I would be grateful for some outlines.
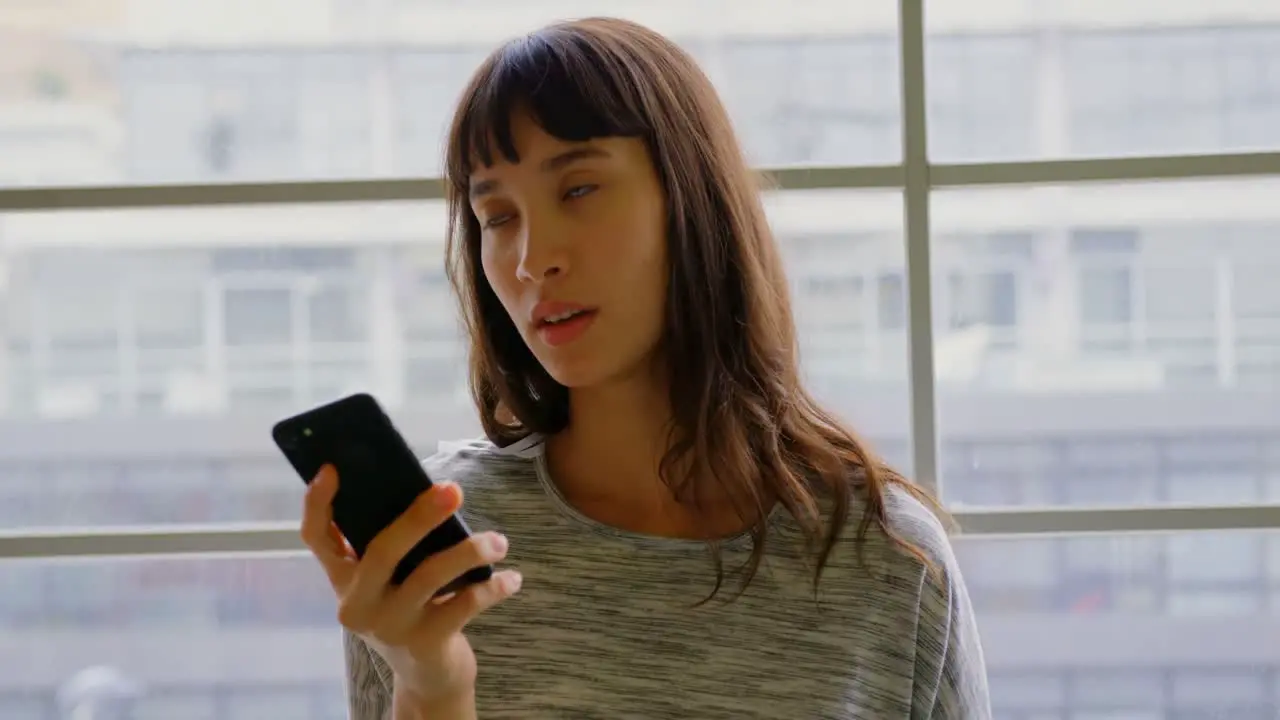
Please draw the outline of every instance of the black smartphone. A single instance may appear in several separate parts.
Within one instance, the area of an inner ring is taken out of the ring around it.
[[[333,502],[334,522],[361,558],[374,537],[409,508],[416,498],[432,484],[422,464],[380,405],[370,394],[358,393],[279,421],[272,429],[273,440],[302,479],[309,484],[325,464],[334,465],[339,475],[339,488]],[[401,584],[425,559],[470,537],[470,529],[456,513],[428,534],[403,558],[393,573],[392,584]],[[486,581],[492,576],[493,566],[486,565],[469,570],[438,592],[445,595],[471,584]]]

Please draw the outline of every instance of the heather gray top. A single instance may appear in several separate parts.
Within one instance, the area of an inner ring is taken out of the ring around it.
[[[815,598],[795,524],[781,512],[773,514],[766,561],[745,595],[731,603],[716,600],[699,608],[689,607],[709,592],[715,574],[705,544],[622,532],[584,517],[565,502],[550,481],[540,440],[532,438],[502,450],[483,440],[451,444],[424,462],[433,478],[457,480],[466,490],[465,515],[473,530],[499,529],[511,539],[507,563],[525,576],[521,592],[478,618],[466,631],[479,661],[477,700],[480,720],[562,718],[735,720],[892,719],[979,720],[991,717],[984,663],[972,609],[944,529],[929,510],[902,491],[891,491],[887,502],[891,527],[923,550],[942,571],[935,574],[873,530],[868,533],[863,564],[856,563],[851,530],[830,560]],[[352,720],[390,719],[391,672],[360,639],[348,634],[345,645]],[[730,569],[749,555],[750,539],[744,535],[726,543],[725,566]]]

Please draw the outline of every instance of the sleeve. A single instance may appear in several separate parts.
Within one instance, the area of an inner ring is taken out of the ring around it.
[[[915,720],[989,720],[991,716],[989,693],[984,657],[973,609],[957,564],[948,544],[944,544],[938,569],[925,569],[920,597],[919,623],[916,638],[916,664],[911,717]]]
[[[392,702],[391,672],[382,661],[364,641],[357,636],[344,630],[344,648],[349,720],[391,720]]]

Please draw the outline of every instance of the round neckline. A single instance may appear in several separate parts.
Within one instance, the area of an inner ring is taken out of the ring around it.
[[[668,548],[695,549],[702,550],[713,544],[725,549],[750,549],[752,538],[751,528],[745,529],[733,535],[713,541],[663,536],[622,529],[594,519],[581,512],[568,501],[553,480],[547,460],[545,438],[539,442],[533,459],[538,480],[544,492],[560,514],[580,527],[596,535],[638,546]],[[779,506],[774,506],[765,522],[772,525],[778,514]]]

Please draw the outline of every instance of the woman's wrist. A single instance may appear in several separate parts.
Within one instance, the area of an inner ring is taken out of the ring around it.
[[[467,687],[441,695],[425,697],[415,692],[408,683],[402,682],[397,677],[394,682],[393,701],[393,720],[476,720],[474,687]]]

